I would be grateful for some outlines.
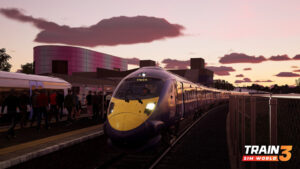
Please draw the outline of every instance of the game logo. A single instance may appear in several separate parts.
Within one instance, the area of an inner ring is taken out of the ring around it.
[[[259,161],[277,162],[280,161],[285,162],[290,160],[292,156],[291,149],[292,151],[293,146],[291,145],[271,145],[265,146],[267,145],[258,146],[260,145],[245,145],[245,153],[243,156],[242,161],[246,162]]]

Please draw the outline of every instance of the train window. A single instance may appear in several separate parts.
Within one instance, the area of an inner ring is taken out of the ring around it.
[[[172,93],[173,91],[173,84],[171,84],[169,89],[169,93]]]
[[[130,78],[131,79],[126,79],[117,90],[116,95],[115,93],[114,97],[122,99],[134,100],[151,98],[159,96],[162,88],[163,88],[163,81],[159,79],[153,78],[142,78],[144,80],[141,80],[141,78]]]

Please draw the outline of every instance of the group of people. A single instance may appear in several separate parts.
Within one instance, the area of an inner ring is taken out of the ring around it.
[[[7,137],[10,138],[10,137],[15,138],[15,127],[18,121],[20,124],[21,129],[26,126],[29,121],[31,128],[37,119],[37,123],[36,127],[38,131],[41,129],[41,123],[44,118],[45,124],[45,128],[49,129],[49,123],[54,117],[57,123],[62,119],[64,113],[64,107],[67,111],[67,120],[68,124],[72,123],[79,116],[82,111],[82,105],[77,93],[69,90],[67,95],[65,97],[63,91],[58,91],[34,90],[30,96],[29,91],[17,92],[12,89],[9,93],[0,95],[0,118],[6,112],[8,118],[11,122],[11,126],[9,128],[7,132]],[[92,119],[99,120],[104,120],[105,116],[105,111],[109,103],[110,95],[106,95],[104,96],[102,92],[94,93],[93,95],[90,90],[88,94],[85,98],[87,112]]]
[[[102,92],[93,92],[93,95],[91,90],[86,97],[87,112],[91,115],[92,114],[93,119],[100,120],[105,120],[105,113],[109,103],[110,99],[111,96],[109,94],[105,95],[104,96]]]

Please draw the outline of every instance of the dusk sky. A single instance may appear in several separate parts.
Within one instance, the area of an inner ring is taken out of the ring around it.
[[[215,71],[214,79],[224,79],[238,86],[250,85],[254,83],[269,86],[275,84],[284,85],[282,84],[295,85],[295,79],[300,78],[300,0],[294,0],[189,0],[182,1],[172,0],[91,0],[53,0],[49,1],[33,0],[0,0],[0,33],[1,37],[0,48],[7,48],[7,53],[11,55],[12,71],[20,70],[20,65],[33,61],[33,47],[39,45],[68,45],[77,46],[125,58],[151,59],[160,62],[160,66],[170,68],[180,68],[189,65],[189,58],[203,57],[206,61],[208,68]]]

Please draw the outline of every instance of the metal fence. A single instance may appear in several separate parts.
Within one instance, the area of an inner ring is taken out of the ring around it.
[[[265,169],[269,168],[273,169],[287,168],[296,169],[300,167],[300,123],[300,99],[274,98],[251,96],[231,96],[229,104],[228,127],[228,136],[231,164],[232,168],[245,169]],[[242,162],[242,157],[245,150],[244,145],[293,145],[292,158],[287,162]]]

